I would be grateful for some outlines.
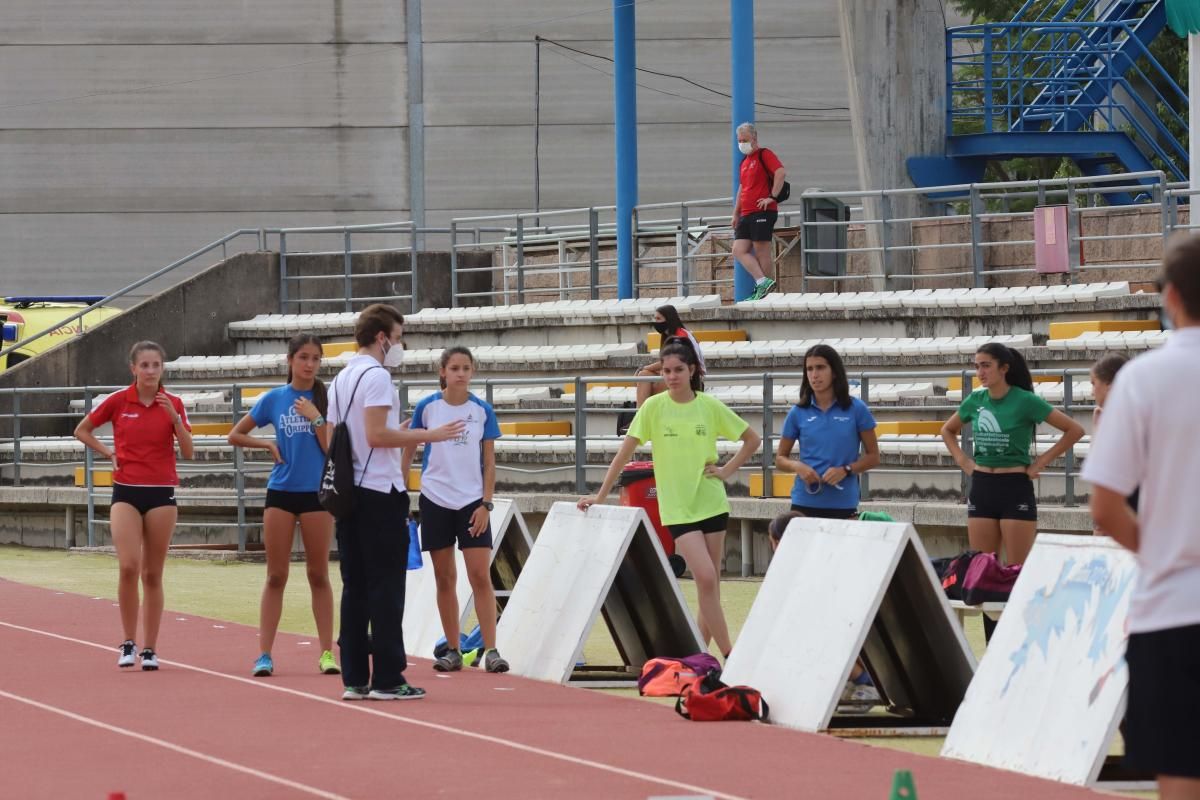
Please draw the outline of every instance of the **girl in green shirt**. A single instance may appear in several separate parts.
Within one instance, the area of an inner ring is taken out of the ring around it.
[[[699,604],[699,628],[706,644],[712,638],[726,657],[733,648],[720,601],[720,567],[724,553],[724,539],[730,510],[724,484],[760,445],[761,436],[724,404],[700,390],[701,373],[695,351],[681,344],[671,344],[661,350],[662,377],[668,391],[650,397],[639,409],[620,448],[609,467],[598,493],[578,500],[579,510],[604,502],[638,445],[651,441],[661,522],[670,529],[677,551],[685,559],[696,584]],[[716,444],[718,437],[741,441],[741,448],[729,461],[718,467]]]
[[[1033,544],[1037,523],[1036,493],[1033,482],[1045,468],[1080,439],[1084,432],[1081,425],[1034,393],[1032,377],[1021,353],[995,341],[981,346],[975,354],[974,365],[981,388],[967,395],[940,433],[956,463],[971,479],[968,500],[968,536],[971,549],[997,554],[1002,543],[1009,564],[1022,564]],[[1062,432],[1057,442],[1041,456],[1030,457],[1038,424],[1045,422]],[[971,423],[975,446],[974,458],[967,457],[957,442],[964,423]]]

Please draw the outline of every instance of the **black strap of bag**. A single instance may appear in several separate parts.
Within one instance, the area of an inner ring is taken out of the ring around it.
[[[763,154],[765,148],[759,148],[757,152],[762,169],[767,177],[769,193],[773,185],[773,174],[767,168]],[[790,196],[790,183],[785,180],[780,190],[778,197],[772,195],[768,195],[778,203],[786,201]]]
[[[346,407],[339,407],[339,421],[344,424],[349,428],[348,420],[346,418],[346,410],[352,407],[352,403],[361,382],[370,370],[375,368],[384,369],[381,367],[371,367],[362,372],[355,384]],[[364,463],[363,474],[364,478],[375,448],[371,448]],[[354,485],[357,487],[361,485],[361,480]],[[336,389],[336,378],[334,384]]]

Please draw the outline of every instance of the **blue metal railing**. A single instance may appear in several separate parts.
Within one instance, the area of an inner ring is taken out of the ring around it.
[[[1036,3],[1030,0],[1012,22],[978,24],[947,29],[947,130],[950,135],[1017,132],[1066,134],[1100,132],[1124,132],[1147,159],[1159,159],[1160,166],[1181,180],[1186,178],[1188,150],[1173,131],[1187,130],[1188,98],[1175,79],[1152,55],[1148,46],[1166,22],[1161,0],[1117,0],[1106,5],[1100,0]]]

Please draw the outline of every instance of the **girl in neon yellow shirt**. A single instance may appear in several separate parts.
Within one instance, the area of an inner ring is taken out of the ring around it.
[[[714,639],[723,655],[728,656],[732,647],[720,600],[720,569],[730,508],[724,484],[761,444],[761,436],[724,404],[699,390],[701,377],[696,356],[692,349],[679,344],[665,346],[661,352],[662,375],[667,391],[649,398],[638,411],[619,450],[612,461],[598,493],[578,500],[580,511],[604,501],[639,444],[652,442],[655,474],[661,519],[673,535],[677,552],[684,557],[696,583],[700,610],[698,623],[705,642]],[[727,463],[718,466],[716,444],[718,437],[742,442],[741,448]]]

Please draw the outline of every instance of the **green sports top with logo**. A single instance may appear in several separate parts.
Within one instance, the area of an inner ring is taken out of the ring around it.
[[[978,465],[993,468],[1027,466],[1032,462],[1031,449],[1037,425],[1043,422],[1054,409],[1050,404],[1032,392],[1014,386],[999,400],[993,399],[986,388],[978,389],[966,397],[959,406],[958,413],[962,422],[971,424],[974,441],[974,460]]]

